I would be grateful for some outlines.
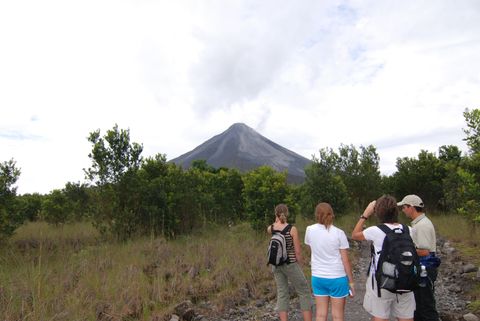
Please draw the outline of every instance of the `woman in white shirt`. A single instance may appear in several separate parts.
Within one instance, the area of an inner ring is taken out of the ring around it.
[[[312,287],[315,298],[316,308],[316,321],[327,321],[329,304],[331,301],[332,309],[332,316],[335,321],[343,321],[346,297],[350,294],[354,296],[354,286],[352,272],[347,251],[349,247],[348,241],[344,232],[333,225],[334,215],[332,207],[327,203],[321,203],[316,206],[315,215],[318,223],[307,227],[305,237],[305,244],[309,245],[311,249],[311,253]]]

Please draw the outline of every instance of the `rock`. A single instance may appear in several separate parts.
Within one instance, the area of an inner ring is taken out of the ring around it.
[[[249,290],[246,288],[240,288],[238,291],[239,298],[239,302],[238,303],[242,305],[247,304],[249,299]]]
[[[181,318],[177,315],[173,314],[170,319],[170,321],[179,321],[180,319]]]
[[[450,313],[444,312],[439,312],[439,316],[442,321],[457,321],[458,319],[455,315]]]
[[[477,272],[476,276],[477,280],[480,280],[480,268],[478,271],[477,269]]]
[[[465,273],[476,272],[478,269],[475,265],[470,263],[471,264],[467,264],[462,267],[463,273]]]
[[[455,285],[450,286],[449,289],[451,291],[455,293],[459,293],[462,292],[462,288],[460,286],[453,284]]]
[[[455,251],[456,251],[455,248],[447,246],[445,246],[443,250],[444,253],[448,256],[452,256]]]
[[[463,319],[466,321],[480,321],[480,319],[475,315],[471,313],[470,313],[463,315]]]
[[[257,301],[256,299],[255,306],[257,307],[261,307],[265,305],[266,304],[266,300],[262,299],[258,299]]]
[[[192,302],[188,300],[186,300],[174,307],[175,314],[177,314],[182,319],[186,321],[191,321],[194,319],[195,315],[195,311],[194,311]]]
[[[112,321],[113,319],[113,317],[111,315],[111,305],[107,303],[98,303],[96,306],[96,321]]]

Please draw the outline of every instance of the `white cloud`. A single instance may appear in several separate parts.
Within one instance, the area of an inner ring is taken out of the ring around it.
[[[62,188],[66,182],[83,180],[82,168],[89,166],[87,134],[95,129],[108,130],[116,123],[122,128],[130,128],[132,141],[143,143],[145,157],[164,152],[170,159],[188,151],[237,122],[244,122],[272,140],[307,157],[327,146],[335,148],[341,144],[376,145],[381,158],[382,172],[394,172],[396,157],[415,157],[421,149],[436,152],[440,145],[455,144],[465,149],[462,128],[464,123],[462,112],[466,107],[478,109],[480,77],[480,4],[476,0],[456,2],[444,1],[305,1],[300,4],[286,1],[176,1],[90,0],[79,2],[52,0],[19,0],[0,2],[0,162],[14,157],[22,171],[18,192],[47,192],[54,188]]]

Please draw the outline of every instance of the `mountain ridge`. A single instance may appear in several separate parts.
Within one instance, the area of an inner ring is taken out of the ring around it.
[[[263,165],[267,165],[278,171],[287,171],[287,178],[289,182],[296,183],[304,182],[305,174],[304,169],[306,165],[310,163],[310,160],[270,140],[243,123],[234,123],[228,129],[221,133],[212,137],[189,152],[183,154],[169,161],[188,169],[194,160],[204,160],[210,165],[216,168],[221,167],[236,168],[243,172],[248,171]]]

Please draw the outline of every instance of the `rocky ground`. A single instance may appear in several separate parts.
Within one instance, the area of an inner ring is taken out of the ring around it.
[[[449,242],[439,238],[438,244],[439,256],[443,259],[436,285],[437,308],[441,317],[441,321],[480,321],[479,317],[467,312],[467,306],[469,302],[466,298],[466,294],[471,287],[480,282],[480,272],[478,267],[461,260],[456,251]],[[177,306],[175,313],[171,317],[170,321],[184,320],[189,321],[245,321],[249,320],[268,321],[279,320],[274,310],[275,304],[275,297],[262,299],[248,298],[248,291],[245,291],[245,304],[231,308],[221,313],[207,302],[194,307],[188,300]],[[366,270],[370,261],[369,247],[364,243],[353,242],[352,247],[354,251],[359,251],[358,260],[354,266],[354,271],[356,286],[356,296],[347,300],[345,320],[358,321],[365,321],[370,320],[370,316],[364,311],[362,305],[365,287]],[[297,298],[292,298],[291,305],[292,309],[289,316],[289,320],[298,321],[302,320]]]

